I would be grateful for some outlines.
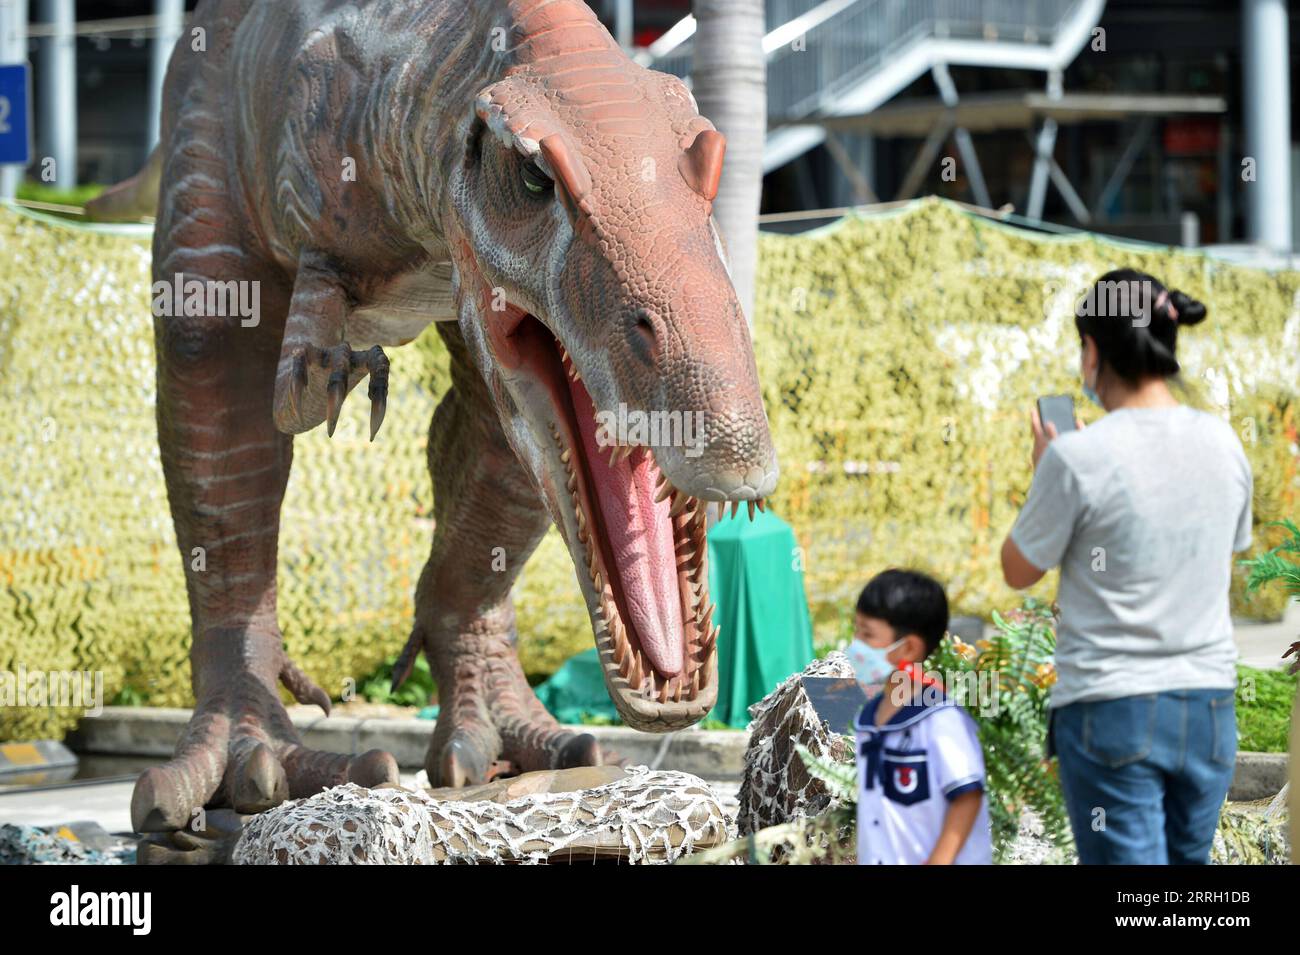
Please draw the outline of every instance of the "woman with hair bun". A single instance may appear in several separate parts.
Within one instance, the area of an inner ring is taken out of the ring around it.
[[[1076,308],[1083,392],[1108,412],[1094,425],[1060,434],[1032,413],[1035,475],[1025,504],[1001,551],[1004,577],[1012,587],[1027,588],[1059,564],[1059,626],[1048,747],[1059,759],[1060,778],[1081,862],[1115,864],[1206,863],[1234,770],[1237,739],[1234,700],[1237,658],[1228,600],[1233,552],[1250,547],[1252,475],[1240,442],[1226,421],[1180,404],[1168,384],[1181,370],[1175,353],[1180,329],[1206,320],[1206,306],[1146,274],[1125,268],[1102,276]]]

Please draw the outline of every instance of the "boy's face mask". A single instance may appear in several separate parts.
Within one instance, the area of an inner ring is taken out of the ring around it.
[[[888,659],[888,655],[904,643],[906,638],[902,638],[886,648],[873,647],[858,639],[852,639],[845,652],[847,657],[853,668],[856,680],[864,686],[881,684],[896,667]]]

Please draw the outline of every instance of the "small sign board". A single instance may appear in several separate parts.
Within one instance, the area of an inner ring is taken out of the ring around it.
[[[833,677],[804,677],[800,682],[814,710],[833,732],[846,735],[853,735],[853,726],[866,700],[866,695],[856,679]]]
[[[16,164],[26,166],[30,161],[29,86],[29,75],[27,64],[0,65],[0,165]]]

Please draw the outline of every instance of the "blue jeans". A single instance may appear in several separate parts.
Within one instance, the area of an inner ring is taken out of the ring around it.
[[[1048,749],[1059,757],[1060,780],[1080,860],[1084,864],[1207,864],[1219,816],[1233,777],[1237,744],[1234,689],[1199,689],[1171,691],[1102,701],[1074,703],[1052,711]]]

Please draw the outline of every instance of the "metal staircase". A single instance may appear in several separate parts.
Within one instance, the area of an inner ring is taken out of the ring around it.
[[[774,169],[824,141],[825,131],[808,119],[871,112],[934,67],[962,65],[1057,71],[1067,66],[1090,39],[1104,9],[1105,0],[797,0],[767,0],[767,24],[779,24],[763,37],[767,59],[768,135],[764,158],[765,172]],[[695,22],[687,16],[641,54],[642,63],[689,80]]]

